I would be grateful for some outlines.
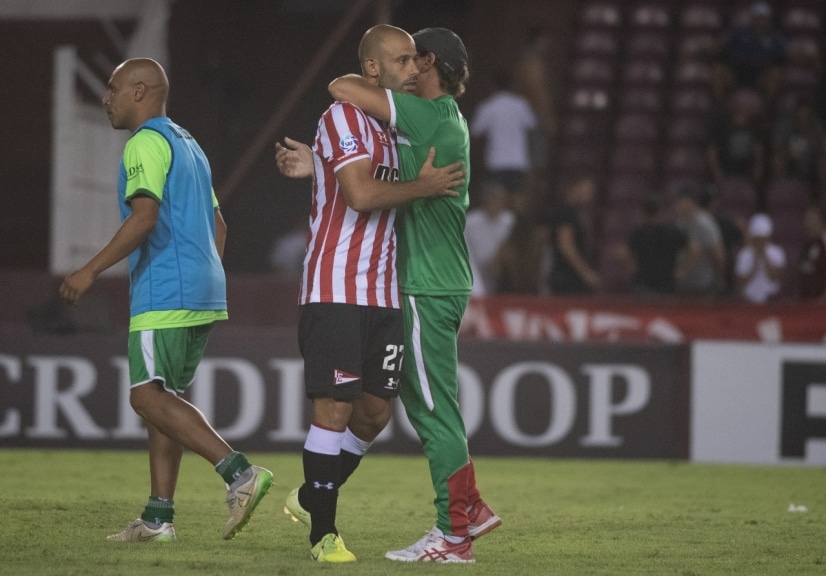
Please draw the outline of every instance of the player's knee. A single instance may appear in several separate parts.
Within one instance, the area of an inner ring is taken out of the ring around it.
[[[130,390],[130,404],[135,413],[144,418],[146,418],[151,409],[156,394],[161,393],[167,393],[158,387],[154,381],[134,387]]]

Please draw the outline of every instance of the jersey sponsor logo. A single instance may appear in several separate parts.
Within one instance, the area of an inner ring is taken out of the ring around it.
[[[335,486],[333,482],[329,482],[324,484],[322,484],[316,480],[313,484],[313,485],[315,489],[319,489],[324,488],[328,490],[333,490]]]
[[[390,146],[390,142],[388,137],[386,133],[382,132],[378,132],[378,139],[380,143],[386,146]]]
[[[342,137],[339,143],[340,148],[344,153],[349,154],[353,153],[357,151],[359,144],[359,139],[352,134],[348,134]]]
[[[346,372],[336,369],[334,371],[334,379],[333,384],[337,386],[356,381],[360,380],[360,376],[355,376]]]
[[[374,179],[389,182],[398,182],[400,178],[400,173],[398,168],[380,164],[376,168],[374,174]]]
[[[399,387],[399,378],[394,378],[390,377],[384,387],[384,389],[389,390],[397,390]]]
[[[126,169],[127,175],[127,179],[131,180],[133,178],[144,172],[144,169],[141,163],[136,166],[130,167]]]

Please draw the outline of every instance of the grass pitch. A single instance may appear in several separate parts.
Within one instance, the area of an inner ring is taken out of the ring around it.
[[[30,575],[258,575],[285,576],[328,573],[363,576],[393,574],[554,575],[676,575],[681,576],[826,574],[826,472],[823,468],[702,465],[688,463],[487,458],[475,459],[478,481],[486,499],[503,519],[503,526],[475,543],[475,566],[402,565],[383,559],[384,551],[408,546],[433,525],[432,491],[425,458],[370,455],[340,494],[338,528],[359,562],[349,565],[318,565],[310,560],[306,530],[281,512],[287,492],[302,481],[299,455],[251,454],[251,460],[274,471],[276,484],[243,533],[231,542],[220,539],[225,513],[223,484],[208,464],[190,453],[184,457],[176,502],[176,542],[162,546],[105,542],[104,535],[120,530],[140,513],[149,493],[146,452],[0,450],[3,473],[0,477],[0,574]]]

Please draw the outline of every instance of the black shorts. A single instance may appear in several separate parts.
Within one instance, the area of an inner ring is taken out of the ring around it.
[[[353,401],[365,392],[381,398],[394,398],[398,396],[401,367],[404,351],[404,329],[402,313],[400,309],[332,303],[312,303],[301,306],[299,324],[299,348],[304,359],[304,372],[305,390],[308,398],[327,397],[340,401]]]

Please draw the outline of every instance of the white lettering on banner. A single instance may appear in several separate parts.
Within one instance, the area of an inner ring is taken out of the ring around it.
[[[19,435],[21,424],[21,418],[20,411],[15,409],[7,409],[0,424],[0,437],[9,437]],[[22,368],[20,360],[12,356],[4,355],[0,355],[0,366],[2,366],[8,378],[10,383],[19,383],[22,376]]]
[[[132,408],[130,401],[131,388],[128,361],[127,357],[116,357],[112,359],[111,363],[118,371],[119,377],[118,392],[118,426],[110,432],[114,439],[141,439],[146,438],[146,431],[141,419]]]
[[[664,342],[677,343],[684,342],[686,337],[674,322],[659,315],[649,318],[631,313],[622,313],[606,310],[568,309],[554,316],[535,307],[523,306],[504,306],[490,310],[482,303],[471,301],[462,322],[461,333],[484,338],[504,337],[512,340],[585,342],[590,340],[609,341],[636,340],[641,338]]]
[[[583,310],[572,309],[565,314],[565,317],[568,328],[570,341],[581,342],[587,340],[589,331],[589,314],[587,311]]]
[[[640,330],[642,323],[639,319],[626,315],[607,312],[601,312],[593,315],[591,322],[594,334],[599,335],[605,334],[605,339],[614,342],[620,340],[622,331],[628,331],[635,332]]]
[[[466,308],[461,325],[461,330],[468,330],[472,331],[480,337],[489,338],[494,336],[494,331],[490,325],[488,313],[482,304],[476,304],[472,299]]]
[[[79,438],[98,439],[107,437],[106,430],[96,425],[80,401],[82,397],[87,395],[94,389],[96,381],[96,372],[94,364],[85,358],[77,357],[30,356],[27,361],[35,368],[34,426],[27,429],[27,434],[34,438],[65,438],[68,432],[58,426],[58,414],[62,413],[69,425]],[[60,390],[58,384],[58,374],[62,371],[67,372],[71,375],[70,384],[67,389]]]
[[[589,434],[581,439],[581,444],[585,446],[600,446],[613,447],[622,445],[624,439],[611,433],[611,423],[614,416],[632,414],[644,409],[650,399],[651,386],[649,374],[642,367],[630,365],[602,365],[586,364],[581,367],[582,372],[589,376],[590,388],[590,403]],[[622,401],[616,404],[612,403],[613,382],[615,378],[621,378],[627,385],[627,393]]]
[[[467,436],[470,437],[480,428],[484,420],[485,412],[485,398],[484,387],[477,373],[469,366],[460,363],[458,367],[458,380],[459,388],[458,395],[460,403],[460,408],[463,418],[466,430]]]
[[[234,375],[234,379],[238,386],[238,397],[239,407],[237,417],[230,425],[216,430],[220,435],[229,441],[252,435],[259,427],[263,419],[265,405],[265,387],[262,375],[252,362],[239,358],[219,358],[211,357],[202,359],[196,371],[195,379],[197,383],[192,387],[192,403],[202,411],[209,422],[214,422],[216,392],[215,387],[215,376],[217,371],[225,371]]]
[[[573,381],[565,371],[549,363],[535,362],[523,362],[510,365],[499,373],[491,385],[490,414],[493,426],[503,439],[519,446],[534,447],[551,445],[565,437],[573,426],[576,412],[576,395]],[[548,427],[543,434],[533,436],[525,434],[519,429],[516,419],[516,388],[521,377],[527,374],[538,374],[546,378],[551,396],[551,415]]]
[[[303,359],[270,359],[269,367],[280,373],[280,396],[278,404],[279,413],[278,418],[280,425],[278,429],[268,432],[267,436],[269,440],[280,442],[303,441],[306,436],[307,427],[303,421],[305,396],[303,382]]]
[[[679,329],[674,324],[663,318],[654,318],[648,325],[648,335],[653,339],[661,342],[670,343],[681,343],[685,341],[685,337]]]
[[[0,438],[12,438],[23,433],[28,438],[61,439],[73,436],[79,439],[141,440],[147,437],[142,422],[129,403],[130,390],[128,362],[125,357],[113,356],[108,360],[115,369],[116,378],[106,377],[106,386],[118,386],[112,408],[117,420],[111,428],[100,427],[85,404],[98,406],[92,400],[100,375],[97,366],[87,358],[72,356],[30,356],[23,358],[0,354],[0,381],[7,385],[27,381],[26,368],[32,367],[33,410],[32,425],[27,428],[19,407],[6,407],[0,414]],[[511,445],[523,448],[545,447],[561,442],[569,436],[577,418],[578,386],[566,369],[545,361],[524,361],[505,365],[488,384],[471,365],[460,363],[457,371],[459,404],[469,439],[478,433],[489,423],[495,435]],[[230,379],[232,389],[225,392],[232,401],[231,415],[225,409],[219,416],[231,422],[217,431],[229,441],[265,434],[267,441],[275,443],[301,442],[306,438],[308,406],[303,386],[303,360],[294,358],[270,358],[267,365],[276,375],[276,383],[269,382],[269,375],[255,362],[239,357],[207,357],[201,361],[191,393],[192,401],[212,422],[224,392],[219,389],[224,379]],[[612,430],[617,417],[635,415],[649,405],[651,395],[651,379],[644,367],[630,364],[591,364],[581,365],[588,389],[588,433],[579,440],[582,446],[615,447],[624,445],[624,439]],[[547,388],[551,406],[547,424],[539,433],[522,431],[519,424],[518,386],[528,376],[540,382],[540,395]],[[394,411],[397,427],[386,427],[376,442],[389,442],[396,433],[418,442],[418,437],[407,418],[401,403],[397,402]],[[274,406],[277,413],[267,413],[267,406]]]
[[[553,341],[561,341],[565,340],[565,334],[563,329],[562,329],[548,317],[538,314],[531,313],[524,309],[513,309],[507,308],[503,311],[502,318],[506,332],[512,337],[527,340],[538,340],[547,339]]]

